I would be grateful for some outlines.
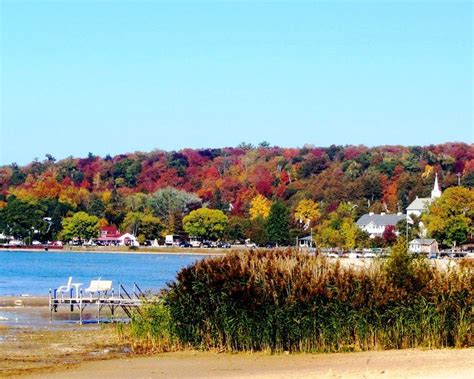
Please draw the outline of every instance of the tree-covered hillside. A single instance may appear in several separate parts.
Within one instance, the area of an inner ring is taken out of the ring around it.
[[[104,224],[114,224],[120,227],[130,225],[130,219],[124,224],[129,213],[134,212],[152,215],[160,219],[164,229],[172,232],[181,228],[184,215],[201,206],[222,210],[229,218],[230,226],[237,219],[257,219],[250,214],[252,201],[262,197],[260,208],[266,200],[281,200],[292,216],[302,200],[312,200],[318,204],[318,212],[324,217],[337,209],[341,203],[351,203],[355,217],[368,211],[393,213],[403,211],[416,196],[428,197],[433,186],[434,174],[438,173],[442,190],[459,184],[470,189],[474,186],[474,146],[463,143],[450,143],[422,147],[384,146],[373,147],[357,146],[344,146],[316,147],[308,144],[302,148],[282,148],[263,143],[256,147],[244,143],[236,147],[213,149],[186,149],[168,152],[158,150],[147,153],[138,152],[102,158],[91,154],[85,158],[68,158],[57,161],[50,154],[23,167],[14,164],[0,167],[0,209],[8,205],[30,208],[32,213],[42,209],[42,214],[54,219],[50,231],[53,236],[61,230],[63,218],[80,211],[96,217]],[[163,190],[169,186],[179,190],[169,199]],[[164,201],[179,201],[162,209]],[[22,209],[24,215],[30,210]]]

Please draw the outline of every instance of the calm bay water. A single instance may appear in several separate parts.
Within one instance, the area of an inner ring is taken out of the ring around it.
[[[69,276],[73,276],[73,282],[83,283],[83,289],[89,285],[90,280],[100,278],[113,281],[113,287],[117,290],[120,282],[127,288],[132,288],[134,281],[144,290],[158,290],[165,287],[168,282],[172,281],[179,270],[204,257],[199,255],[163,254],[115,254],[51,252],[14,251],[0,251],[0,295],[19,295],[23,294],[47,296],[49,288],[55,288],[66,284]]]

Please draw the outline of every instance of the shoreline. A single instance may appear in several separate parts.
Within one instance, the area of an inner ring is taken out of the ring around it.
[[[151,248],[145,247],[138,248],[137,250],[131,250],[127,247],[116,246],[118,247],[89,247],[85,248],[75,247],[66,247],[62,249],[48,249],[47,251],[38,249],[12,249],[0,247],[0,252],[4,252],[13,253],[21,251],[22,252],[29,252],[41,254],[44,253],[87,253],[110,254],[126,254],[133,255],[142,254],[157,255],[161,254],[176,255],[196,255],[211,256],[224,255],[232,251],[238,250],[239,251],[244,251],[248,249],[244,248],[233,248],[229,249],[215,248],[194,248],[197,251],[192,251],[192,248],[162,247]]]

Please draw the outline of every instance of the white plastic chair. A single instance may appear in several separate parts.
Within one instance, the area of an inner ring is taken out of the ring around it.
[[[66,293],[70,292],[73,287],[75,291],[76,300],[78,298],[79,294],[79,287],[82,286],[82,283],[72,283],[72,276],[68,278],[68,281],[66,286],[60,286],[56,291],[57,294],[61,294],[61,297],[64,298],[64,293]]]
[[[72,276],[71,275],[68,279],[67,285],[66,286],[62,286],[58,287],[56,291],[57,295],[61,294],[62,297],[64,297],[64,293],[68,293],[71,289],[72,280]]]

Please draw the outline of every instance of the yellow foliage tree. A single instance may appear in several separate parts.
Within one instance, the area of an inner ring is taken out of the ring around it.
[[[428,231],[429,235],[443,245],[450,246],[459,245],[467,241],[474,232],[474,190],[459,186],[449,188],[443,192],[440,198],[436,199],[431,205],[427,213],[422,215],[422,219]]]
[[[433,170],[433,166],[432,166],[428,164],[427,164],[424,169],[424,171],[422,175],[422,178],[426,179],[427,178],[432,174]]]
[[[251,219],[255,219],[259,217],[261,217],[265,219],[267,218],[270,212],[271,202],[261,194],[258,194],[251,200],[249,213]]]
[[[99,224],[101,228],[109,225],[108,221],[106,220],[108,219],[102,218],[100,219],[99,220]]]
[[[112,195],[113,194],[109,191],[104,191],[102,194],[102,201],[106,204],[108,204],[110,202]]]
[[[306,199],[300,201],[295,209],[294,217],[296,221],[304,225],[311,226],[315,224],[320,218],[320,213],[319,208],[317,203],[310,199]]]

